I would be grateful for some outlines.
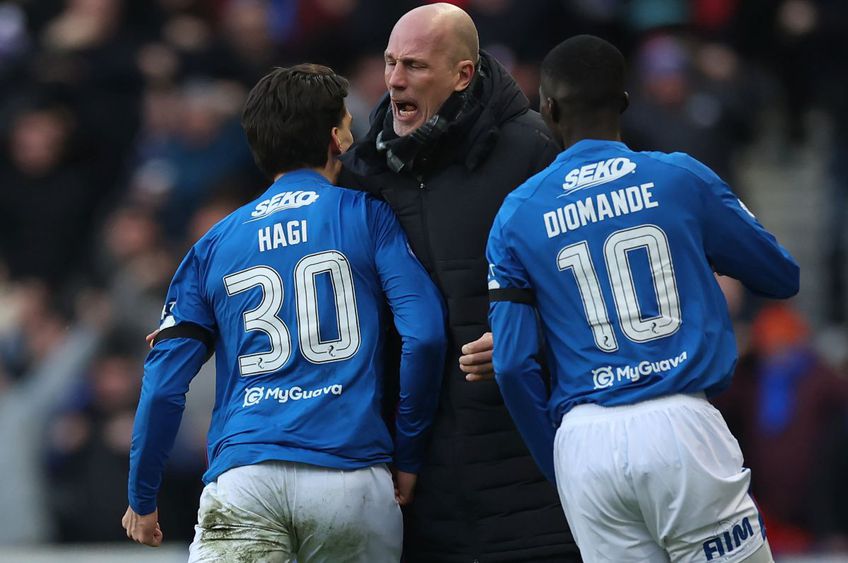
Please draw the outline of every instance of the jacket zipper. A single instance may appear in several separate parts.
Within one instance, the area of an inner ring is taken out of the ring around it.
[[[423,231],[423,235],[426,245],[426,251],[428,255],[428,259],[432,266],[432,277],[439,287],[441,292],[441,286],[438,275],[436,262],[436,258],[433,251],[433,246],[431,242],[428,228],[427,215],[427,208],[425,200],[426,190],[426,184],[422,175],[418,175],[415,179],[419,182],[420,198],[419,196],[421,218],[421,222]]]

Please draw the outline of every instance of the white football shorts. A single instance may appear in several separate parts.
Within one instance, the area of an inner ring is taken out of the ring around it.
[[[555,438],[554,459],[559,494],[570,527],[585,563],[614,562],[736,563],[748,558],[764,544],[765,535],[757,508],[749,494],[750,470],[742,466],[743,458],[738,443],[729,430],[722,416],[703,396],[674,395],[625,406],[605,407],[592,404],[576,406],[564,416]]]
[[[195,537],[189,549],[189,562],[270,563],[396,563],[400,560],[403,534],[401,512],[394,496],[394,488],[390,472],[384,464],[357,470],[340,470],[288,462],[273,461],[230,469],[205,487],[201,496]]]

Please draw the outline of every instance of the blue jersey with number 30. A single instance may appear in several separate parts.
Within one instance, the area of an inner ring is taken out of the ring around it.
[[[565,151],[545,170],[533,177],[507,197],[491,229],[487,252],[490,267],[490,318],[495,340],[494,364],[507,406],[543,469],[552,476],[549,447],[553,439],[553,428],[568,410],[578,404],[624,405],[674,393],[717,392],[728,386],[738,354],[726,304],[713,272],[737,278],[753,292],[782,299],[798,292],[799,266],[711,170],[683,153],[634,152],[621,142],[582,140]],[[534,357],[540,347],[536,329],[539,319],[544,332],[552,380],[549,400]],[[531,289],[539,318],[529,302]]]
[[[198,333],[214,343],[216,358],[216,398],[208,438],[209,469],[203,478],[208,483],[229,468],[271,460],[285,460],[343,469],[354,469],[394,460],[398,468],[415,473],[422,461],[423,434],[433,421],[445,352],[444,308],[436,287],[410,250],[399,223],[388,206],[363,193],[334,187],[316,172],[303,170],[285,174],[260,198],[230,215],[212,228],[188,253],[173,278],[164,309],[161,335],[174,335],[158,342],[148,356],[133,437],[129,486],[130,505],[142,515],[153,511],[163,464],[173,443],[189,383],[207,357],[207,345],[191,335]],[[403,342],[395,447],[381,416],[382,345],[385,321],[392,317]]]

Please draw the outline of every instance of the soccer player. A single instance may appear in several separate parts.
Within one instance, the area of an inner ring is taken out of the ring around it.
[[[219,222],[187,253],[170,286],[160,328],[147,360],[133,434],[129,479],[129,507],[123,521],[129,537],[152,546],[162,542],[155,503],[163,468],[179,424],[189,383],[212,351],[216,353],[216,398],[208,438],[209,464],[189,561],[398,562],[401,553],[402,525],[399,503],[409,502],[423,454],[423,441],[434,416],[445,352],[444,308],[434,284],[412,253],[391,208],[361,192],[333,187],[340,165],[337,157],[351,145],[350,116],[345,107],[348,82],[325,66],[303,65],[272,71],[251,90],[241,119],[258,166],[275,181],[264,195]],[[380,414],[382,343],[387,300],[404,343],[394,445]],[[396,492],[387,464],[393,461],[398,474]]]
[[[772,298],[788,298],[798,291],[799,267],[789,255],[710,169],[683,153],[633,152],[620,141],[619,117],[629,101],[624,88],[624,59],[616,48],[600,38],[583,35],[566,40],[547,55],[542,64],[541,109],[546,122],[565,149],[550,166],[509,194],[495,219],[487,249],[496,377],[508,408],[537,462],[550,479],[555,478],[569,524],[585,562],[637,562],[772,561],[757,508],[748,493],[750,478],[737,443],[717,410],[705,399],[728,386],[738,356],[731,324],[713,272],[738,278],[753,292]],[[537,359],[541,347],[540,325],[552,377],[549,395]]]

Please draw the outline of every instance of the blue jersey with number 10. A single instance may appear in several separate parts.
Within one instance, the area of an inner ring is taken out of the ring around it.
[[[621,142],[582,140],[565,151],[545,170],[533,177],[507,197],[492,227],[487,252],[490,264],[491,320],[495,341],[495,367],[506,402],[525,438],[546,423],[545,440],[552,439],[552,427],[576,404],[624,405],[675,393],[718,392],[728,385],[738,355],[726,304],[713,272],[736,277],[754,292],[771,297],[789,297],[798,291],[798,265],[711,170],[683,153],[632,152]],[[537,317],[526,301],[531,289],[543,329],[552,377],[551,396],[548,402],[543,382],[527,381],[527,374],[539,368],[533,358],[539,345],[536,335]],[[549,418],[541,423],[537,412],[547,406]]]
[[[216,356],[216,397],[208,438],[209,469],[203,479],[208,483],[229,468],[272,460],[284,460],[342,469],[354,469],[394,460],[397,468],[415,473],[422,461],[424,433],[433,421],[445,355],[444,310],[440,295],[424,269],[412,254],[399,223],[389,207],[366,194],[333,186],[322,176],[306,169],[285,174],[261,198],[239,209],[213,227],[188,253],[176,273],[168,292],[160,335],[171,335],[156,343],[147,360],[132,444],[129,489],[131,507],[142,515],[153,511],[163,464],[173,442],[189,383],[206,358],[207,348],[197,334],[214,343]],[[395,445],[381,417],[382,348],[384,323],[392,317],[403,342]]]

